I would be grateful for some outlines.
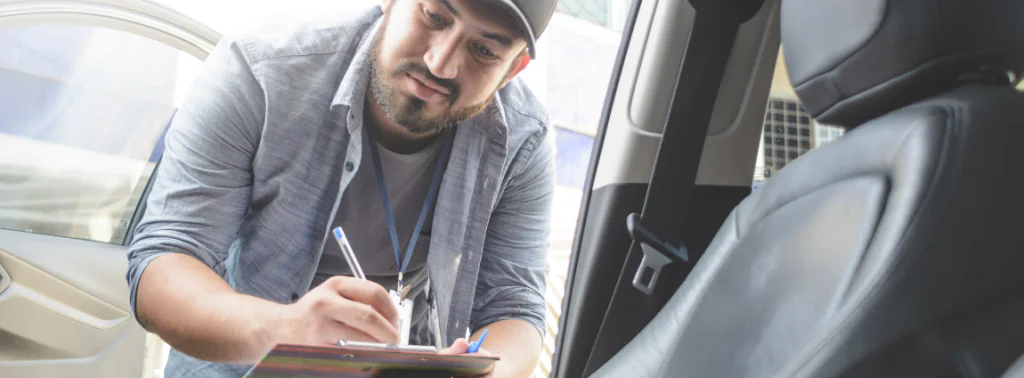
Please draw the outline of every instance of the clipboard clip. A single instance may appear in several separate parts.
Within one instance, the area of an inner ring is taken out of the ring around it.
[[[412,352],[433,353],[437,353],[438,349],[433,346],[407,345],[390,344],[369,342],[349,341],[339,340],[337,344],[338,347],[352,348],[376,350],[402,352]]]

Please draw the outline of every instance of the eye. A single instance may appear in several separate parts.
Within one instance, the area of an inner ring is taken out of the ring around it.
[[[423,10],[424,14],[431,23],[436,26],[441,27],[446,26],[447,22],[442,17],[435,13],[424,7]]]
[[[477,54],[485,58],[492,59],[490,58],[495,58],[496,56],[487,46],[480,44],[476,44],[473,48]]]

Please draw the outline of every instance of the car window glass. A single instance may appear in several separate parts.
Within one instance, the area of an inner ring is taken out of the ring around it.
[[[123,242],[142,191],[162,150],[162,135],[201,65],[201,61],[168,45],[123,31],[94,26],[47,24],[0,28],[0,93],[0,228],[112,243]]]

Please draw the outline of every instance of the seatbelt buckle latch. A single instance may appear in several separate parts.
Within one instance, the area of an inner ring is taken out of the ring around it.
[[[634,213],[627,216],[627,230],[634,241],[639,242],[644,256],[632,282],[633,286],[649,296],[653,291],[661,271],[665,266],[674,262],[688,262],[688,254],[685,246],[675,247],[670,245],[642,225],[640,214]]]

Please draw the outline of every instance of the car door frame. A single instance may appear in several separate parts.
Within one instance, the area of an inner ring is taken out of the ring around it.
[[[583,375],[593,350],[606,347],[595,342],[595,337],[606,324],[602,322],[626,259],[631,241],[626,229],[626,214],[640,212],[653,171],[664,126],[669,116],[677,77],[671,76],[682,66],[694,12],[687,1],[634,0],[623,38],[595,142],[568,273],[552,371],[552,377],[570,377]],[[755,17],[741,25],[731,52],[714,106],[700,162],[693,199],[699,204],[691,209],[684,234],[693,254],[699,256],[728,214],[751,190],[761,135],[761,124],[773,76],[779,45],[779,0],[768,0]],[[684,41],[674,49],[667,48],[674,41]],[[602,361],[586,370],[593,371]]]

